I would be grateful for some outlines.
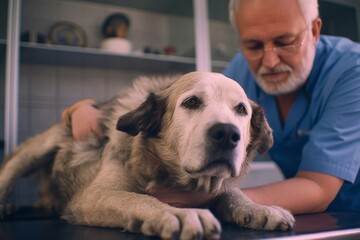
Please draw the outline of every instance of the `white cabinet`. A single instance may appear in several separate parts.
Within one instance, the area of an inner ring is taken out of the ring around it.
[[[14,148],[18,143],[48,127],[59,119],[62,110],[77,100],[90,97],[100,101],[107,99],[116,94],[118,90],[130,84],[133,78],[142,74],[169,74],[199,70],[208,70],[221,71],[226,65],[228,59],[217,59],[211,61],[211,48],[208,27],[216,42],[228,35],[223,31],[218,30],[222,27],[229,30],[227,21],[208,18],[208,4],[211,8],[216,1],[198,0],[135,0],[107,0],[103,1],[93,0],[0,0],[4,6],[8,3],[8,32],[7,36],[2,35],[0,41],[1,50],[7,48],[8,52],[6,62],[11,63],[7,70],[6,84],[5,131],[5,139],[6,153]],[[128,33],[128,38],[132,43],[133,51],[129,53],[116,53],[102,50],[98,47],[103,38],[101,34],[101,27],[106,17],[111,14],[119,12],[124,13],[130,18],[131,23]],[[49,30],[55,23],[64,21],[74,23],[81,27],[86,34],[87,42],[86,47],[56,45],[49,42],[19,41],[22,34],[28,33],[32,35],[47,36]],[[175,47],[176,51],[173,55],[164,55],[164,48],[168,46]],[[148,46],[161,54],[146,54],[142,51]],[[223,46],[230,45],[224,41]],[[216,43],[218,49],[221,44]],[[228,0],[222,4],[227,5]],[[227,11],[227,7],[222,8]]]
[[[55,64],[61,65],[65,64],[72,65],[108,67],[114,61],[119,61],[109,67],[116,67],[125,69],[132,68],[143,70],[143,67],[157,70],[174,71],[191,70],[195,68],[193,51],[194,47],[194,22],[192,16],[176,14],[178,12],[166,13],[175,7],[170,3],[184,2],[182,8],[192,13],[192,1],[163,1],[159,0],[143,1],[76,1],[54,0],[28,0],[22,2],[21,28],[22,32],[29,31],[47,36],[52,25],[58,22],[71,22],[82,28],[86,35],[87,42],[86,47],[71,47],[49,44],[22,44],[24,51],[25,63],[32,63],[41,64],[48,61]],[[126,14],[130,20],[130,27],[128,31],[128,38],[134,47],[132,53],[118,54],[104,51],[99,49],[100,42],[102,41],[101,28],[106,16],[120,12]],[[143,48],[150,47],[155,51],[162,52],[165,47],[170,45],[175,46],[177,51],[175,56],[147,54],[142,53]],[[160,8],[160,4],[166,5]]]

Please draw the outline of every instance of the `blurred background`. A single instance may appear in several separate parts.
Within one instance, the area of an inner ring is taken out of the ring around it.
[[[0,163],[5,152],[9,152],[18,144],[47,128],[59,120],[63,110],[76,101],[87,98],[103,101],[115,95],[131,83],[132,79],[140,75],[152,75],[180,73],[196,70],[209,70],[221,72],[238,49],[237,37],[228,20],[228,0],[68,0],[0,0]],[[320,0],[320,14],[323,21],[323,34],[344,36],[359,42],[359,18],[360,2],[355,0]],[[255,163],[248,178],[243,181],[244,186],[255,185],[283,178],[276,167],[265,157]],[[37,198],[34,180],[25,178],[20,180],[15,189],[12,200],[18,205],[27,205]],[[123,24],[118,22],[113,26],[106,26],[105,19],[114,14],[125,15],[130,24],[125,26],[126,34],[119,39],[117,35],[112,33]],[[108,35],[102,32],[103,28],[107,29]]]

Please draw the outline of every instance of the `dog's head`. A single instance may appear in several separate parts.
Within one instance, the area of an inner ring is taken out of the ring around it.
[[[266,121],[262,108],[247,98],[246,94],[239,84],[223,75],[215,73],[194,72],[182,76],[162,92],[155,94],[150,94],[146,101],[141,104],[138,108],[119,118],[117,129],[134,136],[141,133],[144,138],[152,139],[155,144],[160,159],[164,159],[164,163],[182,173],[181,179],[196,179],[197,187],[209,191],[217,191],[224,180],[244,174],[255,152],[264,153],[273,145],[272,132]]]

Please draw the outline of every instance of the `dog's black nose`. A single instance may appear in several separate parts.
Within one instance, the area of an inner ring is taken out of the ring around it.
[[[223,149],[234,149],[237,145],[240,139],[240,135],[239,130],[235,125],[219,123],[214,125],[208,130],[208,137],[212,144]]]

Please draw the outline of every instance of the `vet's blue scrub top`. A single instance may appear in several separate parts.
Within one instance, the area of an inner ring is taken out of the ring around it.
[[[313,171],[332,175],[345,180],[340,192],[328,209],[333,210],[360,210],[360,179],[359,175],[360,159],[360,45],[343,38],[326,36],[321,36],[316,48],[316,55],[313,68],[306,85],[295,101],[284,126],[282,127],[275,99],[261,90],[256,83],[243,56],[239,53],[234,57],[229,66],[225,69],[224,74],[240,83],[250,98],[264,107],[269,124],[273,129],[274,145],[269,152],[272,159],[276,162],[286,178],[292,178],[298,170]]]

